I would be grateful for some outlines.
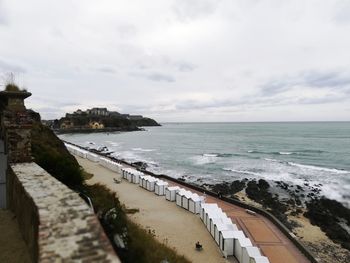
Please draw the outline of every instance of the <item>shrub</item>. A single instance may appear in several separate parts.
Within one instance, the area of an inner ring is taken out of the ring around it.
[[[81,169],[75,158],[71,155],[65,147],[63,143],[49,128],[44,126],[40,123],[34,123],[32,129],[31,133],[32,139],[32,154],[36,163],[57,179],[71,188],[80,188],[83,182],[83,177]]]

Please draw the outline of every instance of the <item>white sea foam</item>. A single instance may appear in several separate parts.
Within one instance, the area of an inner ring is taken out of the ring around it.
[[[192,160],[195,165],[202,165],[214,163],[218,160],[217,155],[206,155],[202,154],[204,155],[197,156],[199,155],[191,157]]]
[[[218,154],[209,153],[207,154],[203,154],[204,157],[218,157]]]
[[[291,155],[294,153],[290,152],[279,152],[280,155]]]
[[[292,162],[287,162],[289,165],[297,167],[303,169],[315,170],[316,171],[329,172],[339,174],[350,174],[350,172],[345,170],[340,170],[333,168],[329,168],[321,167],[317,166],[309,165],[300,164]]]
[[[281,161],[276,159],[266,158],[263,159],[270,162],[274,162],[281,163]]]
[[[146,149],[138,147],[139,148],[132,148],[133,151],[146,152],[151,152],[155,150],[153,149]]]
[[[240,170],[229,168],[222,168],[223,170],[232,172],[241,174],[250,175],[257,176],[261,176],[261,173],[253,172],[252,171]]]

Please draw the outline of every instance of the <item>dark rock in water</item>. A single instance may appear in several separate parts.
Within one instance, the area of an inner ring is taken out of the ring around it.
[[[234,194],[241,191],[245,188],[246,184],[246,180],[238,181],[240,180],[236,180],[232,182],[230,187],[231,189],[231,193]]]
[[[131,164],[137,167],[142,170],[146,169],[148,166],[148,164],[144,162],[138,161],[139,162],[134,162]]]
[[[260,189],[264,189],[267,190],[270,186],[268,182],[262,179],[261,178],[258,182],[258,186]]]
[[[302,191],[303,189],[300,185],[296,185],[297,189]]]
[[[211,187],[212,191],[213,191],[217,193],[221,193],[222,195],[226,195],[230,194],[230,186],[226,183],[223,183],[214,185]]]
[[[301,200],[297,198],[295,200],[296,205],[301,206],[302,204]]]
[[[236,180],[229,184],[228,182],[224,182],[219,184],[213,185],[211,187],[212,191],[219,193],[222,195],[229,196],[227,195],[232,195],[244,189],[246,184],[245,181],[246,180],[238,181],[240,180]]]
[[[261,204],[270,212],[277,218],[288,228],[291,230],[297,225],[288,219],[286,214],[288,207],[280,201],[279,202],[278,196],[274,195],[268,191],[269,187],[268,183],[264,180],[257,182],[254,180],[248,182],[245,190],[249,198]],[[291,199],[291,204],[293,204],[295,200]],[[284,182],[280,184],[286,185]]]
[[[350,225],[350,209],[346,208],[340,202],[323,197],[319,199],[314,199],[307,203],[308,211],[303,214],[310,219],[311,224],[319,226],[327,235],[331,239],[335,242],[339,243],[346,249],[350,250],[350,235],[348,231],[341,226],[340,222],[346,222],[347,225]]]

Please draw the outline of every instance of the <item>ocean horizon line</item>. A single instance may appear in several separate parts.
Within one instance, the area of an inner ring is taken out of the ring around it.
[[[350,123],[350,120],[346,121],[167,121],[163,122],[161,121],[158,123],[165,124],[227,124],[231,123],[242,124],[250,124],[259,123],[263,124],[270,123],[277,123],[275,124],[282,123],[329,123]]]

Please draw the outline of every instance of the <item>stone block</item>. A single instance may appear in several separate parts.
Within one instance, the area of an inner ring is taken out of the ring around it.
[[[6,181],[6,173],[7,163],[7,159],[6,155],[0,153],[0,183],[5,183]]]
[[[4,143],[1,139],[0,141],[0,155],[2,152],[3,154],[5,150],[4,147]]]
[[[7,204],[6,197],[7,197],[6,192],[6,184],[0,183],[0,209],[4,209],[7,208]]]

